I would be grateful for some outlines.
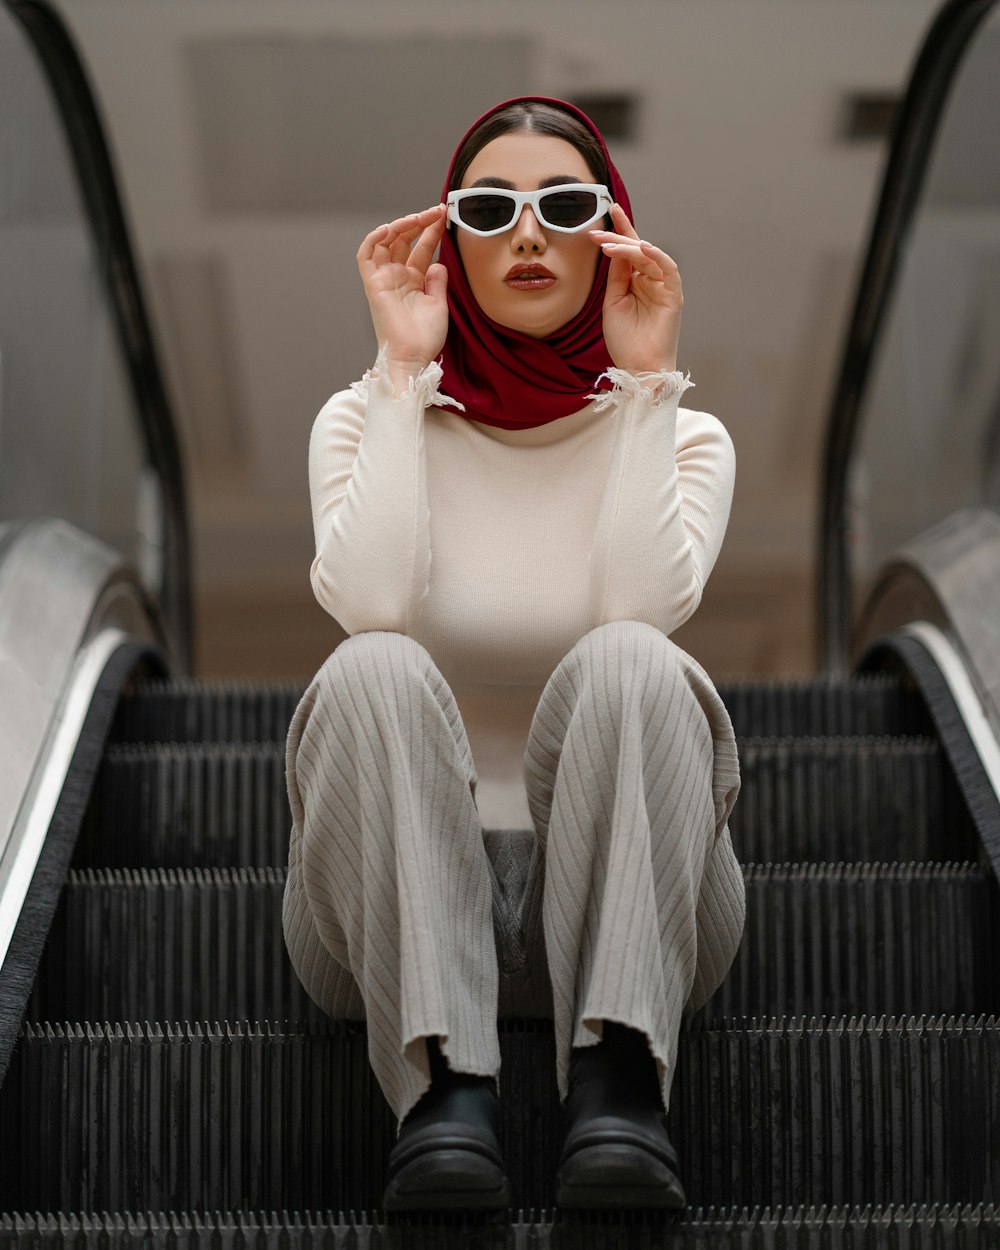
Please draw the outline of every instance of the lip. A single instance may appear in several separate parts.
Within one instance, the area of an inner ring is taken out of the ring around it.
[[[504,281],[509,281],[520,278],[525,274],[530,274],[547,279],[555,279],[555,275],[550,272],[545,266],[540,264],[518,263],[510,268],[505,277]]]
[[[512,267],[504,279],[504,283],[509,289],[521,292],[540,292],[551,288],[557,280],[555,275],[544,266],[527,264],[522,262]]]

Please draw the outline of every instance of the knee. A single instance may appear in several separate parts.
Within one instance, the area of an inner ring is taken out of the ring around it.
[[[686,676],[692,659],[656,627],[637,620],[608,622],[596,628],[580,639],[570,654],[577,665],[604,675],[626,678],[637,677],[646,682],[654,678],[660,679],[668,674]]]
[[[429,658],[425,648],[413,639],[395,631],[373,631],[355,634],[345,639],[327,659],[317,675],[319,679],[336,679],[338,683],[348,679],[366,679],[374,673],[394,672],[423,666]]]
[[[599,700],[604,707],[620,715],[626,706],[638,706],[646,717],[656,721],[663,715],[694,717],[699,724],[715,715],[713,703],[719,699],[707,676],[693,658],[654,626],[634,619],[607,623],[591,631],[581,639],[563,661],[559,676],[569,682],[577,697]]]

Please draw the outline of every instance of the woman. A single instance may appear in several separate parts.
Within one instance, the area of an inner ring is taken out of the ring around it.
[[[677,407],[689,381],[675,370],[683,294],[676,263],[634,230],[627,193],[594,124],[571,104],[527,96],[492,108],[464,135],[449,170],[442,203],[371,231],[357,254],[379,348],[374,368],[322,408],[310,444],[310,480],[317,549],[311,577],[318,600],[349,632],[307,690],[289,729],[287,764],[293,823],[283,921],[290,956],[309,994],[332,1015],[368,1020],[369,1059],[400,1127],[389,1161],[386,1210],[506,1207],[511,1199],[497,1134],[500,1069],[497,1016],[553,1017],[558,1084],[568,1126],[555,1189],[561,1206],[683,1206],[685,1199],[665,1122],[682,1014],[703,1004],[728,971],[742,935],[745,894],[726,824],[740,784],[732,724],[703,669],[666,637],[695,610],[727,524],[735,472],[731,440],[714,416]],[[509,831],[534,827],[529,849]]]

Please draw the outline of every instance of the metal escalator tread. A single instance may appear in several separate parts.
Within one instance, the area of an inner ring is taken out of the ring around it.
[[[188,678],[148,680],[137,686],[120,704],[111,732],[112,741],[159,742],[250,742],[283,741],[293,712],[306,687],[305,680],[264,682],[232,680],[207,681]]]
[[[669,1120],[691,1206],[668,1222],[636,1212],[578,1216],[552,1210],[554,1160],[562,1139],[550,1022],[501,1022],[503,1133],[518,1217],[493,1228],[455,1218],[408,1220],[400,1247],[546,1246],[582,1250],[628,1245],[766,1250],[808,1243],[836,1249],[887,1244],[984,1250],[999,1243],[1000,1161],[1000,1051],[996,879],[969,861],[977,855],[966,812],[919,704],[895,679],[719,684],[739,734],[743,784],[731,828],[747,882],[749,922],[737,963],[713,1000],[682,1028]],[[0,1098],[0,1211],[37,1213],[0,1216],[0,1250],[31,1242],[170,1243],[298,1247],[395,1245],[381,1223],[382,1172],[396,1128],[369,1066],[364,1025],[329,1021],[306,1000],[290,971],[279,928],[289,826],[284,784],[283,736],[302,685],[188,682],[188,691],[135,691],[116,722],[117,745],[109,746],[75,862],[46,962],[41,983]],[[923,861],[897,864],[753,861]]]
[[[724,1016],[888,1013],[967,1014],[985,1012],[1000,1000],[1000,902],[996,880],[976,864],[854,864],[746,865],[747,917],[743,941],[728,976],[699,1014],[701,1021]],[[143,869],[72,870],[66,883],[26,1018],[30,1020],[146,1020],[221,1019],[320,1020],[325,1016],[306,996],[288,960],[280,920],[286,869]]]
[[[717,689],[730,715],[736,734],[741,737],[828,736],[924,736],[931,732],[932,722],[918,694],[895,677],[880,673],[873,673],[858,677],[831,676],[802,678],[743,678],[718,682]]]
[[[934,860],[944,862],[977,858],[978,843],[968,813],[938,741],[927,738],[875,737],[746,738],[739,741],[741,789],[729,824],[734,846],[740,861],[766,863],[814,861],[877,861]]]
[[[706,1020],[744,1015],[795,1016],[855,1014],[963,1014],[989,1012],[1000,1000],[1000,891],[992,874],[980,865],[921,863],[747,864],[744,866],[748,915],[743,940],[727,978],[699,1014]]]
[[[236,1022],[213,1025],[188,1022],[179,1026],[103,1024],[26,1026],[13,1061],[21,1099],[0,1102],[6,1138],[18,1147],[5,1152],[0,1177],[0,1210],[358,1210],[378,1208],[384,1183],[384,1161],[394,1135],[394,1119],[374,1097],[361,1027],[331,1024],[302,1027]],[[1000,1187],[1000,1024],[995,1017],[728,1020],[726,1026],[682,1033],[668,1126],[691,1203],[722,1206],[981,1202]],[[535,1024],[500,1028],[505,1093],[501,1130],[516,1207],[550,1207],[558,1141],[548,1118],[536,1112],[553,1101],[552,1028]]]
[[[148,863],[164,866],[278,866],[287,862],[291,816],[286,793],[284,750],[278,743],[252,744],[206,743],[110,745],[106,750],[74,856],[76,866],[139,866]]]
[[[834,735],[926,735],[932,723],[918,695],[894,677],[879,673],[850,678],[835,676],[820,678],[728,679],[717,686],[739,736]],[[112,731],[114,741],[227,742],[283,741],[294,710],[306,686],[306,681],[260,682],[215,680],[172,679],[148,681],[138,686],[121,702]]]
[[[751,738],[739,740],[742,788],[729,824],[735,849],[742,862],[958,860],[976,858],[976,836],[939,744],[931,739],[904,737],[830,737],[826,738]],[[279,866],[286,862],[291,817],[284,782],[284,748],[278,743],[135,743],[107,747],[73,860],[76,867],[160,865],[166,867]]]
[[[845,1250],[890,1245],[916,1250],[992,1250],[1000,1243],[1000,1205],[921,1205],[917,1206],[742,1208],[689,1209],[666,1224],[661,1216],[633,1212],[620,1221],[627,1241],[620,1241],[605,1216],[521,1210],[511,1223],[468,1216],[443,1216],[387,1221],[376,1212],[175,1212],[0,1215],[0,1244],[7,1250],[38,1250],[39,1245],[59,1250],[123,1250],[127,1247],[183,1246],[190,1250],[217,1250],[221,1246],[253,1246],[265,1250],[314,1250],[318,1246],[371,1250],[397,1245],[402,1250],[509,1250],[513,1247],[549,1247],[553,1250],[605,1250],[610,1246],[644,1246],[654,1250],[719,1250],[738,1245],[749,1250],[789,1250],[790,1246]]]

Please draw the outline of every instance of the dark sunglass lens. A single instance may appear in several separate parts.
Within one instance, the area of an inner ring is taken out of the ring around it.
[[[474,229],[486,231],[498,229],[510,223],[513,218],[513,201],[507,197],[487,194],[466,197],[458,201],[458,209],[461,220]]]
[[[552,225],[570,228],[581,225],[596,216],[597,208],[597,197],[594,192],[584,191],[556,191],[544,196],[542,200],[542,212],[545,219]]]

